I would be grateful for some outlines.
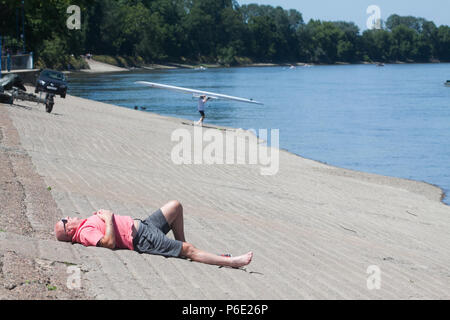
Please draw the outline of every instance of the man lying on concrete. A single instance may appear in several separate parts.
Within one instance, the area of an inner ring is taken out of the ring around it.
[[[57,222],[54,229],[57,240],[62,241],[82,244],[86,246],[97,246],[112,249],[125,249],[134,250],[140,253],[146,253],[160,255],[168,257],[178,257],[187,258],[194,261],[208,264],[238,268],[249,264],[253,256],[252,252],[240,256],[232,257],[224,255],[218,255],[203,251],[186,242],[184,233],[183,208],[178,201],[171,201],[155,212],[145,220],[134,220],[128,216],[118,216],[107,210],[100,210],[87,219],[72,218],[68,217]],[[166,236],[171,229],[176,240],[171,239]]]

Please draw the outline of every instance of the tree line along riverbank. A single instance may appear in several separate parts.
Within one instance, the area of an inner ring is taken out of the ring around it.
[[[392,15],[382,22],[381,29],[361,31],[353,22],[311,20],[305,23],[301,11],[257,4],[241,5],[235,0],[214,1],[210,0],[99,0],[89,1],[85,0],[25,1],[23,9],[23,17],[19,14],[21,3],[1,0],[2,8],[0,15],[0,25],[3,35],[8,40],[3,44],[14,51],[24,48],[35,53],[37,67],[82,69],[87,66],[80,56],[89,53],[105,57],[103,61],[110,59],[109,63],[125,67],[141,66],[149,64],[173,62],[192,65],[209,63],[224,66],[248,65],[254,63],[286,63],[299,61],[318,64],[373,62],[419,62],[450,61],[450,26],[436,26],[434,22],[419,17]],[[72,30],[66,26],[70,17],[66,9],[72,5],[80,7],[80,28]],[[25,45],[20,34],[21,24],[25,30]]]

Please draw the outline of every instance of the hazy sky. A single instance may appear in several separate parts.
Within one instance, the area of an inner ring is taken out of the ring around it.
[[[417,17],[421,17],[434,22],[437,26],[442,25],[450,25],[450,0],[307,0],[237,0],[240,5],[253,3],[280,6],[286,9],[295,9],[302,13],[304,21],[308,22],[311,18],[316,19],[332,21],[342,20],[346,21],[353,22],[363,31],[367,29],[366,23],[370,15],[366,13],[367,9],[370,5],[376,5],[380,8],[381,14],[381,19],[386,20],[390,15],[395,13],[399,15],[411,15]]]

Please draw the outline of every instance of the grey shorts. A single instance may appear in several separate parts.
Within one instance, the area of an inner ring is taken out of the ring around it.
[[[171,239],[166,236],[170,229],[170,227],[161,210],[159,209],[145,220],[141,221],[137,234],[133,241],[134,250],[140,253],[145,253],[165,256],[168,257],[179,257],[182,249],[182,242],[177,240]]]

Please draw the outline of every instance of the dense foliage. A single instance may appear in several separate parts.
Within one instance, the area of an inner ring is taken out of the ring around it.
[[[432,22],[421,18],[392,15],[386,20],[382,29],[365,31],[361,34],[359,28],[352,22],[336,22],[312,20],[305,24],[301,12],[264,5],[253,4],[240,6],[236,0],[34,0],[25,0],[25,21],[26,49],[36,53],[39,64],[62,68],[73,62],[73,58],[88,52],[98,55],[127,57],[128,61],[145,63],[174,61],[183,62],[211,62],[232,65],[248,62],[293,62],[324,63],[374,61],[386,62],[395,61],[408,61],[427,62],[431,60],[450,61],[450,26],[437,26]],[[0,33],[10,39],[10,45],[20,47],[21,1],[11,0],[0,0]],[[66,27],[67,9],[72,3],[81,7],[81,30],[70,30]]]

